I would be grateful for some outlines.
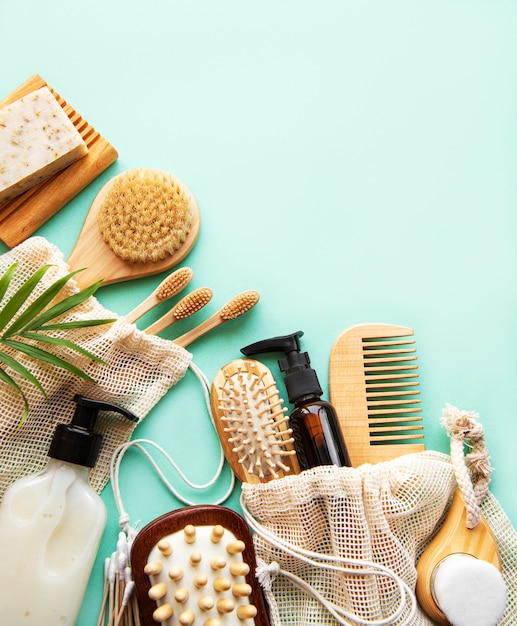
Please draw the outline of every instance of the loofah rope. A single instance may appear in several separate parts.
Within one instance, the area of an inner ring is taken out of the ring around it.
[[[442,412],[441,424],[445,427],[450,438],[451,461],[457,482],[465,503],[467,517],[466,522],[467,528],[472,529],[478,524],[481,516],[480,506],[488,492],[489,488],[492,470],[484,438],[484,427],[477,420],[479,415],[474,412],[462,411],[447,403]],[[471,447],[471,452],[464,456],[464,445]]]

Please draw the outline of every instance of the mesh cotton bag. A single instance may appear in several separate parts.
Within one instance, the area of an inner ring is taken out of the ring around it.
[[[356,468],[320,467],[264,484],[243,484],[241,502],[245,517],[254,531],[254,540],[258,563],[258,575],[268,602],[273,626],[291,626],[350,624],[422,625],[433,624],[418,606],[414,594],[416,579],[416,562],[445,518],[453,492],[458,486],[458,474],[449,455],[428,451],[373,465],[366,464]],[[508,595],[506,612],[499,624],[512,625],[517,624],[517,534],[499,504],[486,488],[482,494],[475,491],[478,477],[471,471],[474,492],[498,543]]]
[[[6,383],[0,381],[0,499],[11,483],[23,476],[41,470],[48,461],[47,452],[57,423],[70,422],[75,409],[74,394],[112,402],[131,411],[142,420],[163,395],[183,377],[191,362],[191,354],[171,341],[146,334],[114,313],[105,309],[94,296],[72,310],[62,318],[67,321],[85,319],[117,319],[114,323],[71,331],[70,339],[104,360],[99,364],[71,351],[65,358],[90,375],[96,382],[88,382],[69,372],[16,354],[17,358],[39,379],[48,396],[48,402],[37,388],[21,382],[30,406],[30,412],[25,425],[18,427],[24,406],[22,398]],[[15,262],[19,263],[7,295],[13,291],[42,265],[52,265],[31,295],[28,304],[53,282],[70,271],[60,251],[42,237],[33,237],[0,256],[0,275]],[[111,412],[101,412],[95,429],[104,436],[100,457],[90,475],[92,486],[99,492],[109,479],[110,460],[115,449],[131,437],[135,424]],[[76,293],[79,289],[72,277],[61,292],[63,297]]]

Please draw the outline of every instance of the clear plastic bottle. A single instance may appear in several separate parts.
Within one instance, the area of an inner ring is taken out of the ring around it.
[[[89,470],[96,462],[102,439],[93,429],[99,409],[117,411],[130,419],[137,420],[131,413],[115,405],[76,396],[77,409],[70,425],[58,424],[49,452],[49,461],[44,470],[14,482],[6,492],[0,506],[0,623],[10,626],[74,626],[106,523],[106,506],[89,482]]]

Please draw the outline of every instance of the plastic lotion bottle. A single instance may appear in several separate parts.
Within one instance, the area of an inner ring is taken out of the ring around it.
[[[316,373],[311,367],[308,353],[301,353],[299,339],[303,334],[302,330],[292,334],[263,340],[242,348],[241,352],[248,356],[261,353],[277,351],[284,352],[287,358],[277,361],[281,371],[285,372],[285,385],[289,400],[295,407],[289,417],[289,424],[292,429],[298,461],[302,469],[325,465],[350,466],[351,463],[334,407],[328,402],[320,399],[323,394]]]
[[[115,411],[136,422],[136,417],[121,407],[75,395],[77,407],[70,425],[58,424],[48,453],[50,460],[43,471],[16,481],[8,489],[0,506],[0,623],[10,626],[73,626],[77,617],[106,522],[106,509],[103,501],[90,485],[88,477],[89,468],[95,465],[103,437],[93,430],[99,410]]]

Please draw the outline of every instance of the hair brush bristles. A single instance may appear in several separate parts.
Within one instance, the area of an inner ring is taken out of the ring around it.
[[[227,459],[240,481],[251,483],[263,482],[300,472],[296,456],[292,431],[288,426],[287,409],[282,406],[283,401],[279,396],[275,381],[269,369],[260,362],[248,359],[238,359],[223,366],[214,379],[211,390],[212,409],[218,433]]]
[[[182,319],[189,317],[200,310],[210,302],[212,295],[212,290],[206,286],[195,290],[188,294],[183,298],[167,313],[155,322],[145,329],[146,333],[155,335]]]
[[[179,250],[190,230],[192,219],[192,213],[189,201],[172,175],[160,170],[140,167],[117,176],[99,208],[98,221],[100,231],[105,242],[117,256],[126,261],[145,263],[159,261]]]

